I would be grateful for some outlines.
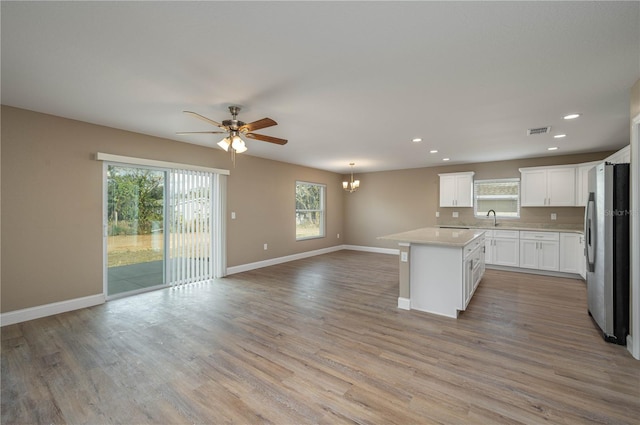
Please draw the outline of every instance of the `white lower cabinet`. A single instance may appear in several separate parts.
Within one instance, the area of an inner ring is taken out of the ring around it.
[[[485,260],[486,264],[490,264],[513,267],[519,267],[519,232],[516,230],[489,230],[485,232]]]
[[[582,234],[574,233],[560,233],[560,258],[559,271],[564,272],[578,274],[585,278],[586,266],[584,254],[584,237]]]
[[[519,267],[519,231],[496,230],[494,234],[493,243],[493,264],[505,266]]]
[[[581,233],[573,232],[529,231],[487,229],[480,229],[485,231],[484,261],[486,265],[492,265],[549,271],[556,271],[565,273],[580,274],[584,280],[586,273],[586,265],[584,257],[584,237]]]
[[[519,251],[520,262],[519,267],[526,268],[553,271],[559,271],[559,232],[542,232],[520,231],[520,253]]]

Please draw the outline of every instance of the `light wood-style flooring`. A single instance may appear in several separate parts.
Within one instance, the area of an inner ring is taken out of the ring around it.
[[[139,424],[153,423],[246,424],[404,424],[583,424],[588,423],[637,424],[640,419],[640,364],[621,346],[604,343],[586,312],[586,287],[583,281],[488,270],[466,312],[456,320],[418,312],[397,309],[398,265],[396,256],[352,251],[342,251],[234,275],[208,284],[196,284],[180,289],[166,289],[113,301],[103,305],[2,328],[1,389],[2,423]]]

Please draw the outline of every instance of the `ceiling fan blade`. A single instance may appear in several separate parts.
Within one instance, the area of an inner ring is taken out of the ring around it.
[[[269,136],[253,133],[247,133],[244,135],[248,138],[259,140],[280,145],[284,145],[288,142],[287,140]]]
[[[176,132],[177,135],[200,134],[225,134],[228,132],[220,131],[189,131],[187,132]]]
[[[241,126],[238,130],[242,132],[249,132],[264,128],[265,128],[277,125],[277,122],[269,118],[264,118]]]
[[[222,124],[217,122],[197,113],[190,111],[183,111],[183,112],[191,115],[204,121],[214,125],[215,126],[225,129],[225,128]]]

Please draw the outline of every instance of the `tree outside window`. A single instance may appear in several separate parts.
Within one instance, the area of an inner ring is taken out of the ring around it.
[[[325,237],[325,199],[326,185],[296,181],[296,240],[301,240],[313,238]]]

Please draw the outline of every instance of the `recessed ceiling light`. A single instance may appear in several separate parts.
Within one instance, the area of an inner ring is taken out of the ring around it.
[[[562,138],[566,137],[566,134],[557,134],[559,135],[555,135],[552,137],[557,138]]]
[[[573,114],[569,114],[563,117],[566,120],[570,120],[575,119],[581,116],[581,114],[577,113],[571,113]]]
[[[422,142],[422,138],[414,138],[413,137],[412,142],[419,143],[417,142]]]
[[[431,154],[438,153],[438,150],[430,150],[430,152]]]
[[[551,147],[547,148],[547,150],[552,151],[558,150],[558,147]]]
[[[443,161],[448,161],[451,159],[449,158],[443,158]]]

